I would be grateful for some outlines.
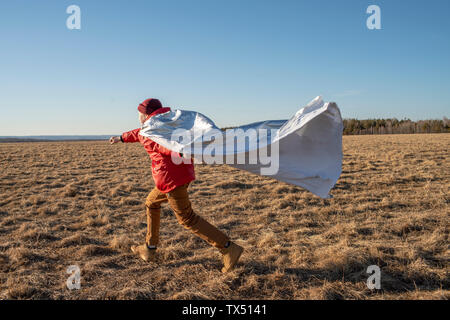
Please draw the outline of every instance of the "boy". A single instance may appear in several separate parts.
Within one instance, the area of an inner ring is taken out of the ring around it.
[[[132,246],[131,250],[145,261],[156,261],[156,250],[159,240],[160,213],[161,203],[168,202],[176,216],[179,223],[216,248],[222,253],[224,265],[221,272],[231,271],[242,254],[243,248],[233,242],[222,232],[194,212],[190,203],[187,190],[189,183],[195,179],[194,165],[190,163],[175,164],[172,160],[172,151],[167,149],[148,138],[139,134],[140,128],[124,133],[119,137],[110,137],[110,143],[114,144],[119,142],[128,143],[140,142],[149,154],[152,164],[152,174],[155,186],[146,199],[147,227],[146,243],[139,246]],[[161,102],[157,99],[152,98],[144,101],[138,106],[140,124],[142,124],[152,116],[170,111],[168,107],[163,108]]]

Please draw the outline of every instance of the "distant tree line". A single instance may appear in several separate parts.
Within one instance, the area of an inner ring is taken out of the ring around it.
[[[343,119],[344,128],[343,133],[346,135],[371,134],[397,134],[420,133],[441,133],[450,132],[450,120],[445,117],[441,120],[423,120],[413,121],[409,119],[405,119],[399,120],[395,118],[391,119],[368,119],[364,120],[352,119]]]
[[[442,120],[423,120],[413,121],[409,119],[405,119],[399,120],[395,118],[389,119],[368,119],[364,120],[352,119],[344,119],[343,122],[344,127],[343,132],[344,135],[376,134],[397,134],[420,133],[450,133],[450,120],[444,116]],[[237,127],[226,127],[220,129],[223,130],[232,129]]]

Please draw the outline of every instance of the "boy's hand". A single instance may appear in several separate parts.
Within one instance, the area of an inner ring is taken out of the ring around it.
[[[117,143],[121,141],[121,138],[117,136],[113,136],[115,137],[111,137],[109,140],[109,141],[111,145]]]

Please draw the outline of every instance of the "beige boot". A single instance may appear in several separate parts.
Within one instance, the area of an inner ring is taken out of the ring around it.
[[[146,244],[141,245],[137,246],[135,245],[131,246],[131,251],[136,254],[140,256],[140,258],[147,262],[155,262],[156,260],[156,249],[149,249]]]
[[[223,255],[223,259],[224,267],[222,268],[222,272],[225,273],[232,270],[235,264],[236,264],[244,250],[242,247],[230,241],[230,245],[226,248],[220,250],[220,251]]]

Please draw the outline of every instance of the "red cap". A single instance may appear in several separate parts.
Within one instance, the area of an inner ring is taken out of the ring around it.
[[[141,113],[146,114],[148,115],[152,113],[156,110],[163,107],[162,106],[161,102],[158,99],[152,98],[149,99],[147,99],[140,104],[139,103],[138,109]]]

